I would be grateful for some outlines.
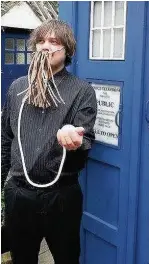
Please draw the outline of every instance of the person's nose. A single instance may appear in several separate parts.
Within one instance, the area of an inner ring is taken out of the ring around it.
[[[51,43],[49,41],[45,41],[42,46],[42,50],[45,51],[52,51],[51,47]]]

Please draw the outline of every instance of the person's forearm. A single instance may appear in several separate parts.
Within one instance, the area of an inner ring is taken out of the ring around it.
[[[7,177],[11,164],[11,140],[5,139],[2,135],[1,143],[2,141],[1,146],[1,188],[5,187],[4,186],[5,181]]]
[[[7,98],[2,110],[1,123],[1,186],[3,189],[4,184],[11,166],[11,147],[12,141],[14,137],[11,127],[10,122],[10,108],[11,110],[10,103],[10,88],[13,88],[13,84],[12,84],[8,91]]]

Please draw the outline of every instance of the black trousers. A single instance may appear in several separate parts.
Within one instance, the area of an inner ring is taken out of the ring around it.
[[[80,224],[82,213],[82,193],[78,181],[70,184],[68,183],[61,184],[60,186],[53,187],[46,189],[34,188],[36,189],[30,189],[25,185],[16,180],[13,176],[8,182],[5,187],[4,195],[5,199],[5,226],[9,234],[9,240],[13,261],[14,264],[38,264],[38,255],[40,248],[40,244],[44,236],[54,259],[55,264],[79,264],[80,248]]]

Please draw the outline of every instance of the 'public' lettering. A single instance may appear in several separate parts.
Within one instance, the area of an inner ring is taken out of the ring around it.
[[[113,108],[114,106],[114,102],[110,102],[104,101],[99,100],[98,103],[100,106],[110,107]]]

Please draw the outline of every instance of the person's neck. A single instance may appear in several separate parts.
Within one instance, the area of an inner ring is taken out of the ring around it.
[[[52,67],[52,74],[54,75],[62,70],[65,66],[64,64],[59,67],[55,68]],[[51,72],[49,72],[49,78],[51,78]]]

